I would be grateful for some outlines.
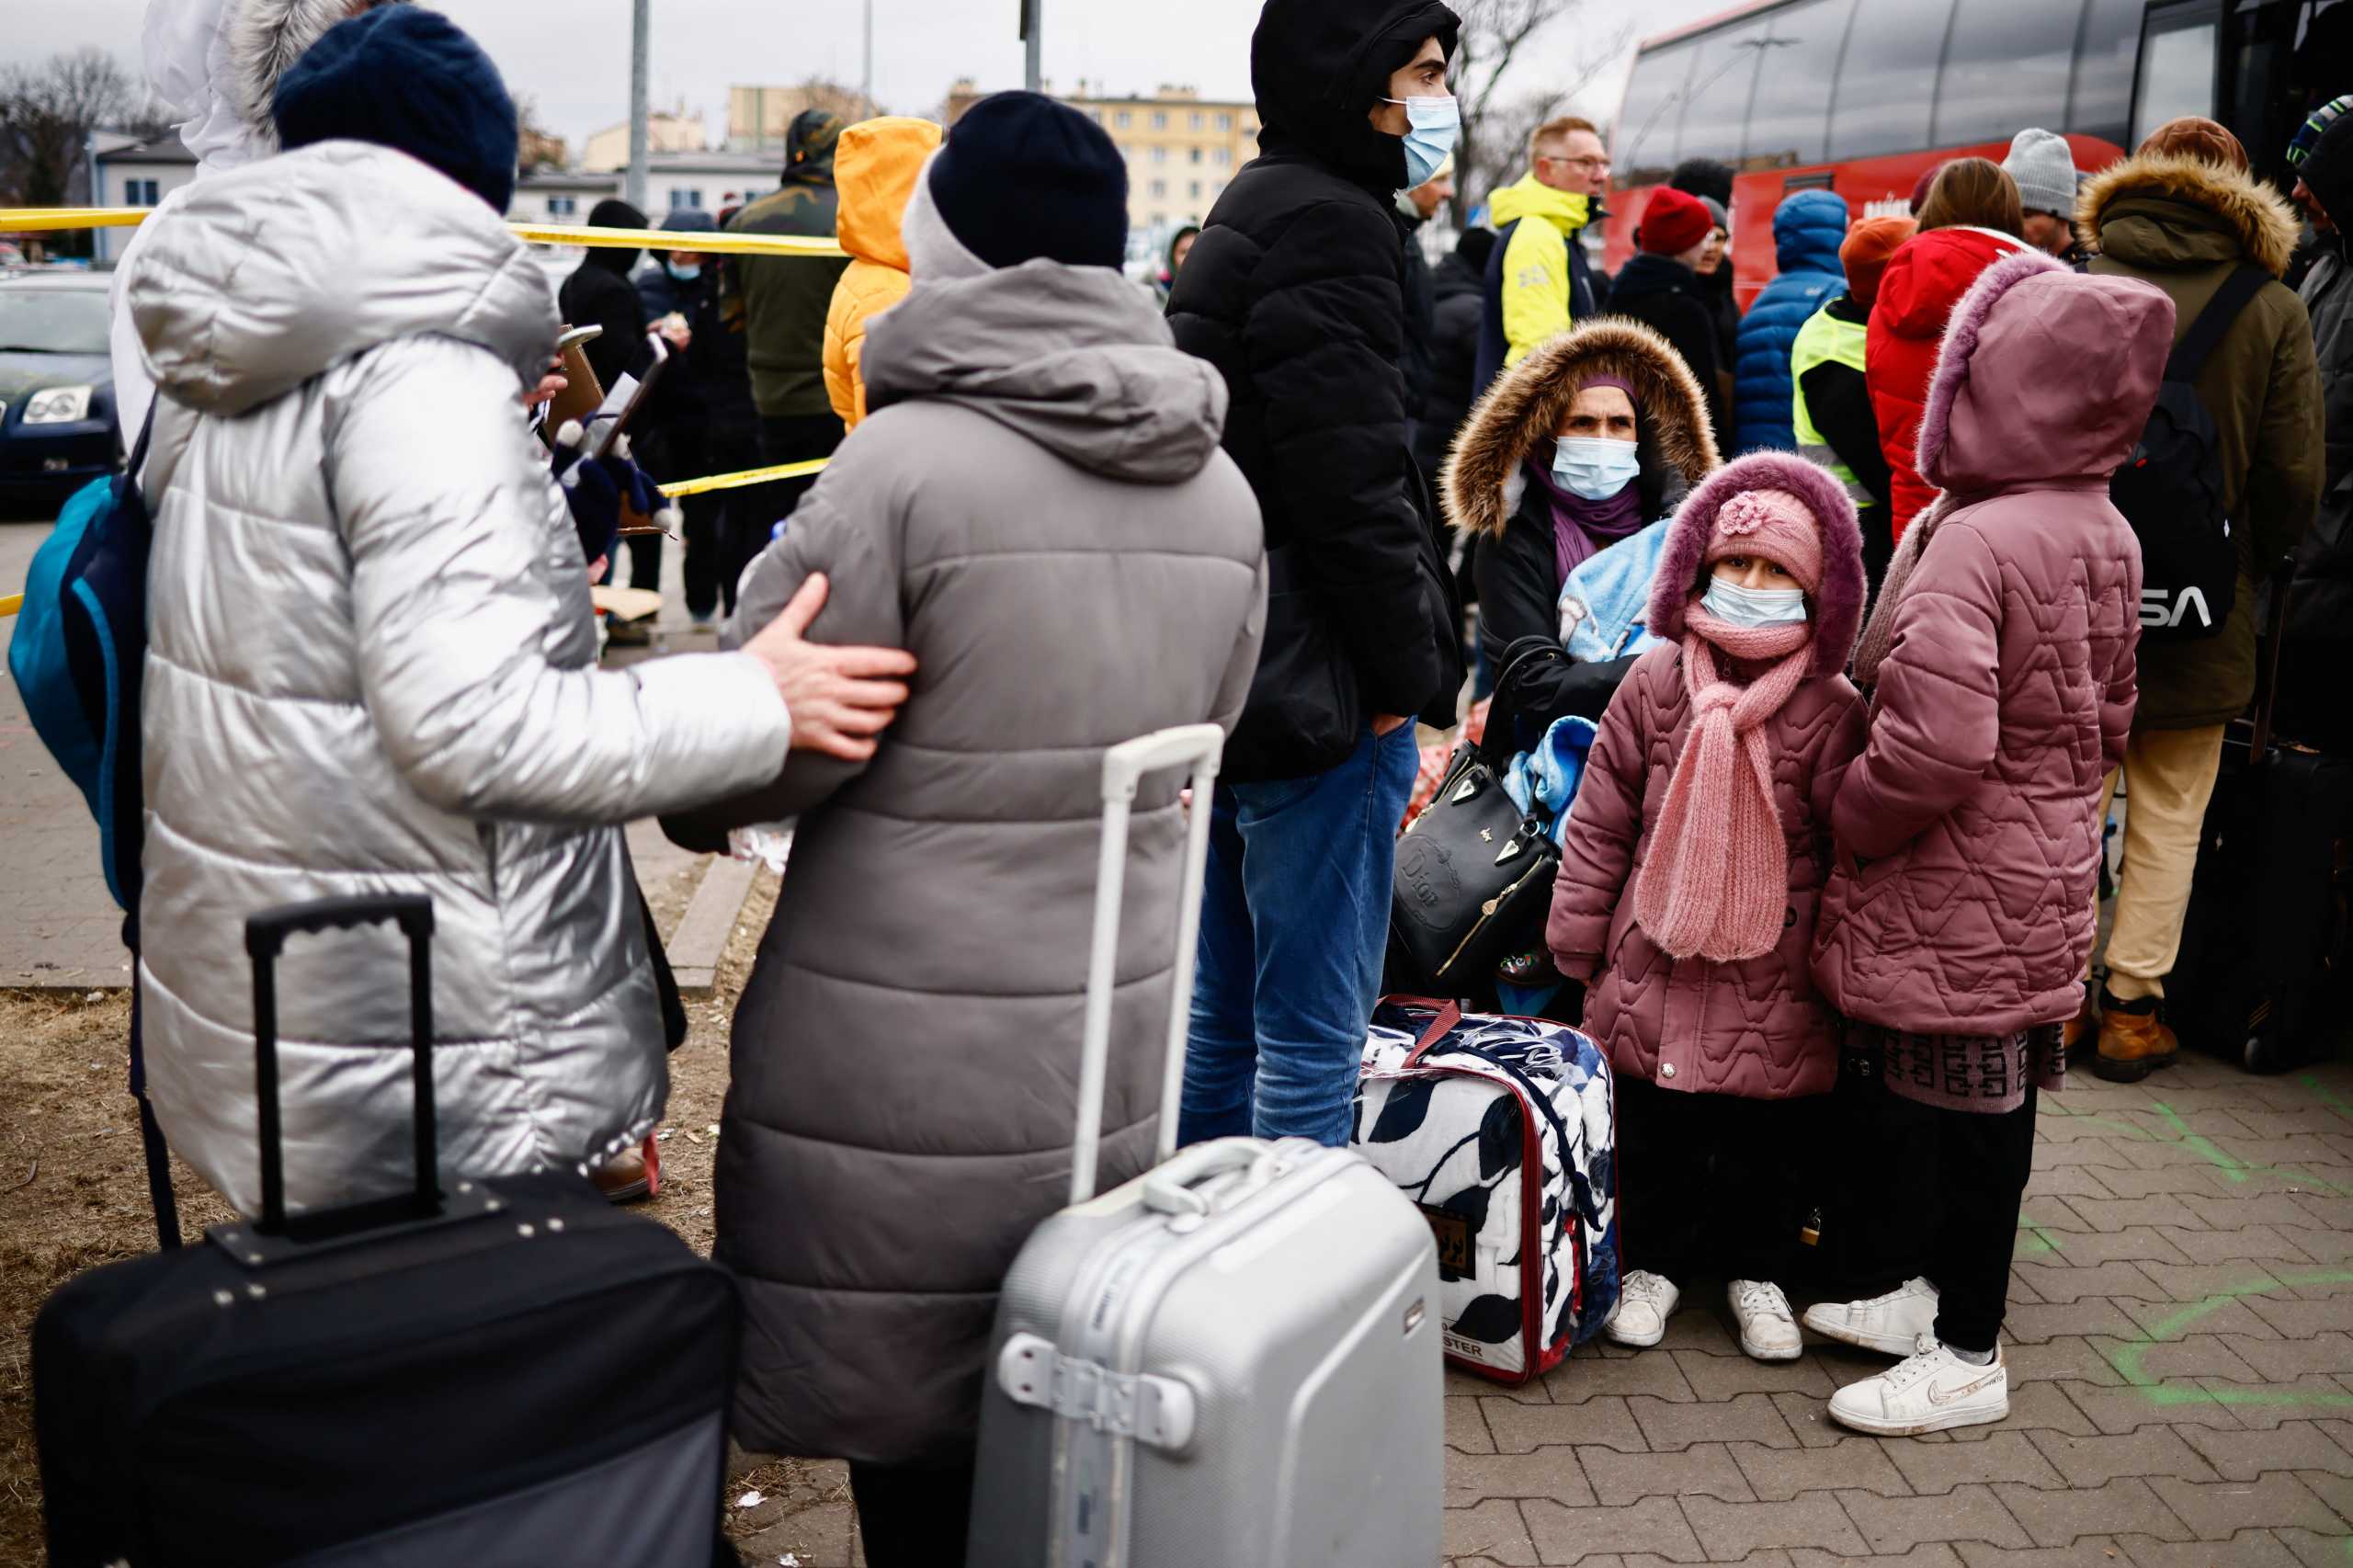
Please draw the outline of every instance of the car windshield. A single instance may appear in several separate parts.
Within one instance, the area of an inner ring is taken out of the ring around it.
[[[108,295],[103,290],[0,289],[0,350],[95,355],[108,351],[109,312]]]

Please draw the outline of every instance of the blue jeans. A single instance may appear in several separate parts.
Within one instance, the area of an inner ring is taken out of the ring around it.
[[[1354,1085],[1381,972],[1388,931],[1396,834],[1415,778],[1418,755],[1411,722],[1379,739],[1368,730],[1349,759],[1325,773],[1292,780],[1218,787],[1215,798],[1179,1132],[1182,1144],[1231,1135],[1302,1136],[1336,1147],[1348,1140]]]

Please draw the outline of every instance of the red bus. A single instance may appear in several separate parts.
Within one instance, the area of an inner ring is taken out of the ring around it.
[[[2232,127],[2263,174],[2277,176],[2296,127],[2312,104],[2353,86],[2353,53],[2335,48],[2353,17],[2350,0],[1759,0],[1716,17],[1642,43],[1615,122],[1604,264],[1613,274],[1632,253],[1632,231],[1651,189],[1686,158],[1712,157],[1735,168],[1733,218],[1736,295],[1744,310],[1777,269],[1770,215],[1786,194],[1813,187],[1836,189],[1857,216],[1907,212],[1910,190],[1923,169],[1958,155],[2005,156],[2015,131],[2033,125],[2066,134],[2079,169],[2092,171],[2119,159],[2150,130],[2178,114],[2205,114]]]

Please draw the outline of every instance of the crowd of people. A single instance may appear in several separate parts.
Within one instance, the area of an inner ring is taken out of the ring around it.
[[[1251,45],[1261,146],[1148,290],[1127,281],[1127,168],[1100,125],[1046,97],[995,94],[957,121],[795,119],[778,191],[713,220],[674,214],[652,256],[595,249],[557,295],[505,224],[517,118],[496,67],[456,26],[422,5],[210,0],[240,148],[151,217],[120,269],[121,327],[157,408],[142,486],[154,515],[140,1002],[151,1095],[174,1148],[242,1210],[257,1196],[244,918],[288,900],[398,887],[432,892],[441,1163],[452,1173],[616,1165],[646,1148],[667,1092],[658,960],[620,828],[647,815],[698,850],[748,824],[799,819],[788,879],[733,1020],[715,1249],[746,1289],[736,1435],[757,1450],[847,1459],[872,1563],[959,1562],[995,1292],[1067,1169],[1103,748],[1157,727],[1214,721],[1230,737],[1213,795],[1150,782],[1137,806],[1101,1162],[1111,1183],[1149,1163],[1186,812],[1212,813],[1179,1137],[1347,1138],[1369,1015],[1388,973],[1393,846],[1417,768],[1416,726],[1455,729],[1466,694],[1530,639],[1571,656],[1514,665],[1489,722],[1596,726],[1547,919],[1506,966],[1601,1042],[1616,1072],[1626,1277],[1608,1335],[1654,1346],[1690,1284],[1718,1278],[1748,1355],[1801,1354],[1790,1270],[1791,1149],[1831,1141],[1871,1172],[1837,1182],[1876,1287],[1804,1314],[1817,1333],[1902,1358],[1830,1402],[1857,1430],[1913,1434],[2006,1415],[2000,1328],[2038,1103],[2080,1045],[2103,1076],[2139,1077],[2174,1056],[2162,1009],[2224,729],[2253,689],[2259,578],[2296,548],[2317,602],[2341,608],[2353,422],[2353,287],[2336,216],[2353,210],[2353,115],[2322,113],[2295,156],[2315,258],[2293,292],[2299,223],[2221,125],[2181,119],[2088,178],[2051,132],[1934,170],[1907,217],[1859,220],[1828,190],[1792,194],[1773,218],[1781,271],[1744,317],[1733,304],[1728,168],[1693,164],[1645,199],[1634,262],[1608,278],[1583,242],[1612,188],[1602,136],[1574,118],[1536,131],[1527,170],[1433,267],[1415,236],[1451,193],[1457,17],[1438,0],[1267,0]],[[663,478],[831,455],[822,474],[686,503],[688,609],[722,625],[721,650],[601,668],[589,589],[618,539],[528,420],[564,324],[603,325],[588,355],[602,381],[670,356],[634,460]],[[406,1002],[390,935],[347,934],[290,953],[279,978],[287,1191],[312,1207],[399,1186],[407,1149]],[[2217,636],[2145,646],[2142,547],[2109,498],[2181,340],[2234,272],[2262,275],[2198,373],[2242,580]],[[2120,776],[2130,801],[2113,932],[2092,984],[2103,830]],[[847,257],[714,256],[694,245],[710,229],[838,238]]]

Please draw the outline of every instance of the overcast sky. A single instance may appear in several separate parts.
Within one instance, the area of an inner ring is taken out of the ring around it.
[[[819,74],[855,86],[863,68],[860,0],[653,0],[652,98],[655,107],[708,110],[713,139],[722,135],[730,84],[792,85]],[[1057,90],[1074,91],[1080,77],[1111,93],[1149,92],[1163,82],[1191,84],[1211,97],[1248,97],[1247,49],[1260,0],[1045,0],[1045,70]],[[586,134],[626,116],[629,75],[631,0],[438,0],[492,52],[515,91],[536,98],[548,127],[577,146]],[[970,74],[984,88],[1019,86],[1023,75],[1017,0],[873,0],[875,95],[890,109],[921,113],[938,105],[955,77]],[[65,5],[6,0],[11,17],[0,41],[0,60],[30,61],[60,49],[97,43],[136,65],[146,0],[76,0]],[[1538,85],[1546,58],[1571,59],[1586,31],[1607,33],[1631,18],[1640,37],[1723,9],[1730,0],[1582,0],[1581,9],[1514,73],[1515,85]],[[1622,65],[1582,108],[1605,114],[1613,108],[1622,76]]]

